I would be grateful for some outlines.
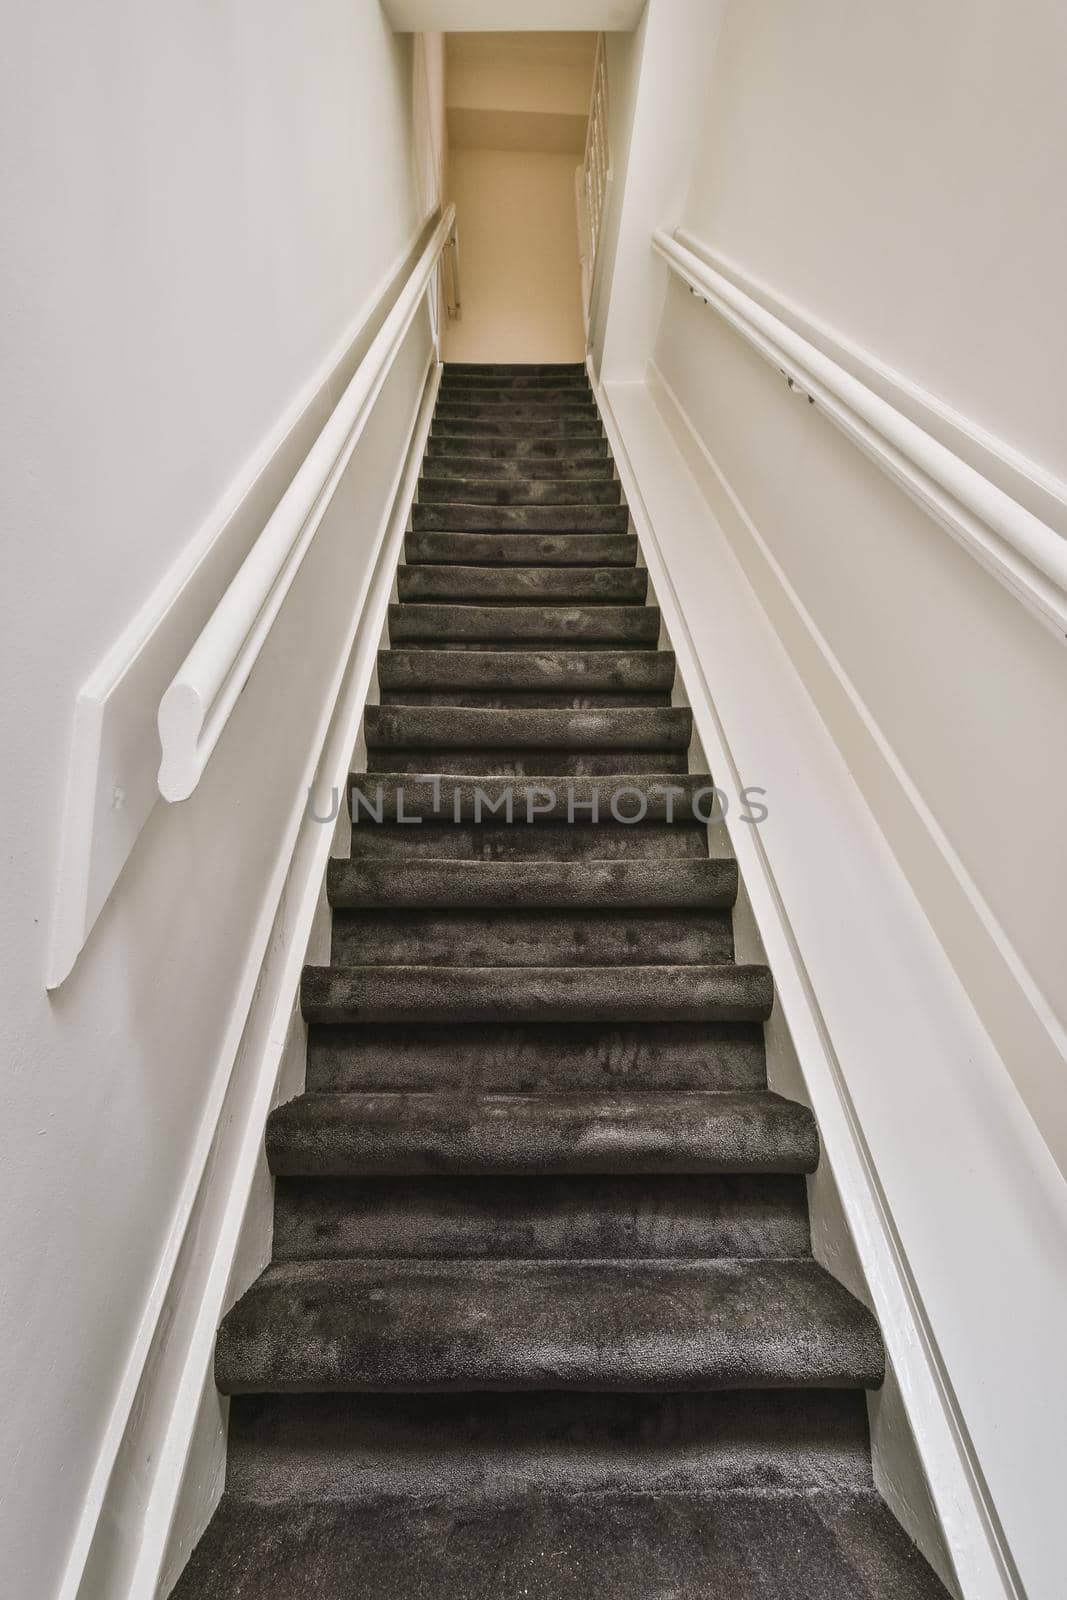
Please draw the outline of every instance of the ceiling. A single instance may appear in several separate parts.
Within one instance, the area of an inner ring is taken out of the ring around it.
[[[382,0],[383,8],[394,30],[400,32],[436,31],[449,32],[500,30],[503,24],[506,30],[629,31],[637,26],[646,0]]]
[[[522,150],[581,156],[584,150],[597,34],[585,31],[493,31],[446,35],[445,95],[449,144],[452,149]]]

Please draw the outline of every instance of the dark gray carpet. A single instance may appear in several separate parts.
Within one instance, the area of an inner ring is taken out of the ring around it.
[[[276,1181],[274,1260],[224,1318],[216,1346],[216,1383],[231,1399],[226,1496],[174,1593],[179,1600],[571,1600],[936,1600],[944,1591],[873,1490],[864,1391],[883,1381],[884,1351],[875,1318],[812,1258],[805,1180],[821,1156],[812,1113],[768,1091],[762,1030],[775,998],[769,971],[734,960],[735,861],[708,856],[711,777],[689,771],[693,719],[674,699],[675,669],[582,366],[446,368],[378,669],[379,701],[365,712],[366,771],[352,776],[352,858],[330,864],[331,963],[305,971],[301,998],[309,1030],[306,1091],[269,1117],[265,1148]]]

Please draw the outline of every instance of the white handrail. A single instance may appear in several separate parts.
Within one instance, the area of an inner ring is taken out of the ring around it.
[[[1042,618],[1061,638],[1067,637],[1067,540],[739,288],[661,228],[652,235],[653,247],[690,289],[786,376],[793,388],[819,405],[828,417],[923,506],[986,567]]]
[[[453,231],[455,209],[449,205],[338,403],[277,506],[161,700],[157,716],[162,754],[158,777],[159,792],[170,802],[183,800],[193,793],[249,675],[343,474],[431,280],[438,259]]]

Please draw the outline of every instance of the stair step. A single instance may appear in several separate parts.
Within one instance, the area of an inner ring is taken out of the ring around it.
[[[171,1600],[270,1600],[309,1592],[308,1573],[314,1573],[314,1600],[351,1600],[357,1577],[360,1600],[395,1600],[399,1596],[448,1596],[450,1600],[559,1600],[559,1596],[669,1597],[673,1600],[778,1600],[946,1600],[946,1592],[877,1492],[826,1493],[813,1463],[806,1489],[791,1493],[630,1493],[611,1486],[602,1493],[569,1493],[556,1487],[553,1452],[533,1488],[505,1493],[456,1467],[437,1493],[374,1499],[368,1492],[362,1501],[235,1500],[227,1493]],[[787,1441],[768,1453],[772,1476],[791,1449]],[[570,1452],[584,1450],[584,1434]]]
[[[630,768],[606,777],[547,777],[528,784],[484,777],[475,778],[431,776],[417,782],[410,774],[396,770],[350,774],[350,810],[359,827],[397,820],[402,813],[405,826],[413,819],[473,823],[493,821],[518,831],[553,824],[630,827],[636,832],[648,823],[682,827],[709,822],[714,798],[708,774],[642,774]]]
[[[768,1092],[671,1091],[598,1094],[505,1094],[393,1093],[305,1094],[272,1111],[266,1128],[269,1168],[275,1175],[321,1177],[630,1174],[811,1173],[818,1164],[820,1145],[809,1109]]]
[[[618,480],[600,479],[581,480],[565,479],[561,481],[545,477],[511,478],[498,480],[482,477],[461,478],[435,475],[421,477],[418,488],[418,503],[453,503],[503,505],[535,504],[569,505],[616,504],[621,502],[621,485]]]
[[[722,965],[695,966],[437,968],[430,966],[306,967],[302,979],[302,1009],[308,1022],[480,1022],[563,1021],[766,1021],[772,1008],[773,988],[770,973],[764,966]]]
[[[715,1260],[698,1261],[319,1261],[272,1264],[224,1318],[216,1344],[215,1380],[222,1393],[560,1389],[673,1391],[805,1386],[878,1387],[884,1378],[884,1356],[876,1324],[868,1311],[813,1261]]]
[[[456,374],[446,368],[440,387],[440,394],[460,394],[472,391],[491,395],[512,393],[520,395],[532,392],[557,391],[572,393],[592,394],[587,375],[575,373],[553,373],[530,376],[504,375],[481,373]]]
[[[501,1091],[639,1089],[749,1089],[766,1087],[763,1031],[757,1023],[651,1022],[618,1024],[596,1021],[557,1023],[459,1023],[443,1029],[434,1024],[313,1025],[309,1033],[307,1090],[328,1092],[360,1089]]]
[[[472,827],[433,817],[416,825],[374,821],[362,810],[351,837],[351,855],[354,860],[410,861],[420,859],[466,861],[560,862],[565,861],[705,861],[708,851],[706,830],[700,823],[657,823],[629,826],[608,821],[593,825],[577,820],[572,824],[493,822],[492,817]]]
[[[584,361],[556,363],[495,363],[447,362],[444,366],[445,378],[461,375],[490,375],[500,377],[535,377],[562,374],[589,381]]]
[[[507,641],[512,649],[519,639],[536,646],[564,640],[574,650],[589,642],[599,645],[658,645],[661,628],[659,608],[647,605],[574,607],[570,606],[498,606],[421,603],[417,605],[391,604],[388,613],[389,640],[393,645],[415,640],[438,641],[438,648],[456,647],[468,642]]]
[[[412,529],[416,532],[484,532],[500,534],[510,531],[521,533],[581,533],[624,534],[629,531],[629,509],[622,505],[567,505],[559,506],[525,505],[500,506],[463,504],[439,505],[416,503],[412,508]]]
[[[598,415],[592,392],[575,385],[550,388],[502,389],[498,387],[455,387],[450,384],[439,391],[434,417],[451,415],[468,416],[534,418],[547,411],[555,415]]]
[[[523,910],[391,909],[367,910],[338,908],[333,913],[330,962],[335,966],[540,967],[565,964],[579,966],[717,965],[734,961],[732,920],[728,909],[687,908],[664,910]]]
[[[499,439],[545,440],[572,439],[603,439],[602,427],[595,410],[573,415],[557,416],[551,413],[534,417],[499,416],[492,410],[485,410],[481,414],[462,416],[442,415],[439,407],[433,418],[431,437],[449,437],[467,440],[478,439],[487,442]]]
[[[821,1493],[873,1490],[865,1395],[851,1390],[791,1389],[677,1394],[588,1394],[569,1392],[329,1396],[242,1395],[231,1402],[226,1494],[259,1502],[371,1502],[377,1507],[386,1496],[454,1494],[457,1483],[477,1486],[477,1493],[498,1504],[503,1496],[531,1490],[539,1499],[549,1489],[595,1497],[609,1492],[653,1495],[755,1492],[765,1498],[818,1485]],[[594,1583],[581,1589],[550,1587],[547,1595],[627,1593]],[[855,1590],[847,1583],[839,1589],[812,1591],[812,1600],[855,1600]],[[519,1587],[498,1587],[478,1600],[519,1595]],[[697,1180],[697,1186],[711,1188],[738,1180]],[[454,1594],[455,1588],[429,1586],[423,1594]],[[658,1583],[633,1593],[663,1596]],[[390,1600],[416,1589],[387,1588]],[[710,1600],[700,1572],[699,1600]],[[777,1593],[795,1596],[796,1589],[783,1584]],[[247,1600],[260,1600],[263,1590],[252,1589]]]
[[[400,690],[424,688],[535,690],[671,691],[677,666],[673,652],[579,651],[510,652],[506,651],[467,652],[387,649],[378,654],[378,679],[381,689]]]
[[[641,605],[647,597],[648,571],[634,567],[522,567],[518,566],[400,565],[397,574],[399,600],[404,603],[579,604]]]
[[[460,433],[431,434],[427,442],[425,461],[427,471],[435,471],[438,458],[462,458],[510,464],[528,461],[607,464],[613,466],[606,439],[602,435],[584,434],[574,437],[537,438],[525,432],[492,437],[468,430]]]
[[[735,860],[725,858],[699,861],[532,862],[454,861],[375,862],[337,859],[330,860],[327,881],[329,902],[334,907],[526,909],[600,908],[610,910],[693,907],[730,908],[736,899],[738,876]]]
[[[803,1258],[811,1255],[805,1183],[801,1177],[785,1175],[615,1176],[453,1177],[437,1175],[394,1179],[279,1177],[275,1190],[273,1258],[279,1260],[404,1258],[423,1259],[659,1259],[733,1257]]]
[[[508,396],[489,400],[471,400],[448,397],[439,398],[434,410],[434,427],[445,422],[500,422],[516,422],[524,427],[530,422],[535,427],[541,427],[544,422],[591,422],[600,428],[600,416],[592,396],[577,393],[560,401],[554,394],[548,403],[537,403],[536,395]]]
[[[637,538],[629,534],[529,534],[510,532],[502,534],[440,533],[412,533],[406,537],[405,556],[408,563],[435,563],[478,566],[493,565],[576,567],[591,566],[634,567],[638,552]]]
[[[541,479],[578,483],[614,481],[614,464],[607,455],[550,456],[453,455],[428,452],[424,464],[425,472],[439,482],[480,478],[492,483],[505,484],[516,480]]]
[[[671,703],[670,691],[630,692],[595,691],[585,692],[534,691],[498,692],[454,690],[381,691],[380,703],[384,705],[431,705],[493,710],[526,709],[547,709],[581,711],[604,709],[668,707]]]
[[[632,749],[586,750],[555,747],[533,748],[401,747],[390,746],[369,751],[366,764],[371,775],[381,771],[398,771],[416,780],[431,771],[450,783],[456,778],[467,777],[508,779],[516,786],[540,779],[605,777],[619,773],[624,766],[641,774],[668,777],[684,775],[688,767],[688,753],[683,749],[638,751]],[[624,793],[619,803],[625,805],[628,799]]]
[[[687,749],[692,737],[692,715],[688,707],[666,707],[646,709],[599,710],[584,712],[527,709],[500,711],[477,709],[367,705],[363,727],[369,751],[391,747],[458,748],[567,749],[585,751],[605,749],[637,751]]]

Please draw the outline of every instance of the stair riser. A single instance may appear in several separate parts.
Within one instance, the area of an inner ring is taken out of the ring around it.
[[[388,618],[389,639],[392,646],[418,640],[434,641],[437,648],[457,647],[467,643],[501,642],[504,649],[517,648],[520,640],[539,649],[546,647],[581,649],[589,646],[604,648],[642,644],[654,649],[658,644],[661,628],[659,609],[651,606],[615,607],[522,607],[456,606],[427,604],[389,606]]]
[[[583,465],[613,466],[604,436],[582,435],[575,437],[538,438],[527,433],[493,437],[470,432],[454,434],[447,432],[439,435],[431,435],[427,443],[424,471],[433,472],[438,459],[474,459],[511,466],[531,461],[554,465],[558,462]]]
[[[364,730],[369,752],[388,748],[481,749],[563,750],[585,754],[604,749],[641,751],[686,750],[692,739],[692,717],[688,707],[671,707],[654,710],[571,712],[529,710],[510,712],[404,707],[368,706],[365,713]]]
[[[275,1189],[274,1259],[402,1258],[627,1259],[801,1257],[811,1252],[805,1186],[800,1176],[768,1176],[755,1178],[730,1176],[463,1178],[442,1177],[372,1180],[280,1178]]]
[[[431,438],[478,439],[484,442],[514,439],[526,441],[565,439],[603,439],[602,428],[595,414],[558,417],[548,414],[530,418],[505,418],[489,412],[484,416],[445,417],[435,416],[432,426]]]
[[[577,604],[643,605],[646,600],[648,583],[647,571],[635,568],[564,568],[428,566],[400,566],[397,576],[399,600],[403,603],[502,604],[506,603],[522,605]]]
[[[308,1091],[382,1090],[498,1091],[503,1092],[704,1089],[746,1090],[766,1084],[763,1030],[755,1024],[647,1023],[620,1026],[591,1022],[564,1024],[456,1024],[445,1030],[432,1025],[313,1026],[309,1038],[307,1085]]]
[[[739,966],[670,968],[645,966],[614,970],[610,968],[503,969],[499,971],[381,967],[368,970],[307,967],[302,978],[303,1013],[309,1022],[436,1022],[449,1025],[460,1022],[766,1021],[774,999],[770,976],[764,968]]]
[[[634,567],[638,553],[637,539],[631,535],[566,534],[558,535],[511,533],[502,534],[411,533],[406,537],[405,558],[411,564],[426,564],[564,567],[583,566]]]
[[[614,481],[614,464],[607,456],[557,456],[547,459],[532,455],[521,457],[454,455],[439,452],[427,456],[425,473],[439,481],[480,479],[488,483],[503,485],[513,482],[535,479],[578,484]]]
[[[474,827],[430,820],[414,825],[376,823],[362,810],[352,831],[351,854],[353,860],[381,860],[404,864],[424,858],[432,860],[537,861],[549,863],[571,860],[703,861],[707,855],[707,833],[701,825],[651,824],[633,827],[611,823],[560,825],[495,824],[489,819]]]
[[[408,773],[384,769],[373,775],[357,774],[350,779],[350,812],[358,826],[397,821],[412,826],[414,820],[478,823],[493,822],[513,828],[518,836],[529,828],[544,826],[631,828],[636,833],[647,824],[689,826],[709,823],[714,798],[706,775],[639,774],[630,765],[624,773],[619,767],[606,777],[558,778],[547,775],[530,784],[486,777],[419,780]]]
[[[559,961],[576,966],[715,965],[733,960],[732,918],[724,910],[608,913],[467,912],[420,911],[381,913],[342,910],[334,913],[330,961],[337,966],[364,964],[475,967],[542,967]]]
[[[610,912],[688,908],[728,909],[734,905],[738,883],[736,862],[731,859],[673,862],[578,862],[544,863],[415,862],[405,865],[335,859],[330,861],[327,881],[329,902],[335,908],[445,908],[468,911],[505,910],[510,912],[590,910]]]
[[[568,423],[572,420],[599,424],[599,415],[591,398],[577,397],[561,401],[553,397],[551,403],[532,403],[525,397],[520,400],[511,397],[484,401],[475,398],[471,401],[446,398],[439,400],[434,413],[433,426],[437,427],[457,420],[492,423],[513,422],[538,428],[548,421]]]
[[[420,480],[418,491],[418,503],[513,505],[570,505],[617,504],[621,503],[621,486],[617,481],[571,480],[560,482],[542,478],[512,479],[505,482],[494,482],[485,478],[466,479],[426,477]]]
[[[496,378],[535,378],[562,375],[568,379],[589,380],[584,362],[525,363],[503,362],[480,363],[460,362],[447,362],[444,368],[444,376],[449,378],[453,376],[484,375]]]
[[[486,373],[456,373],[446,365],[439,392],[443,394],[448,392],[463,393],[473,390],[493,394],[513,392],[518,394],[560,391],[567,393],[576,392],[591,396],[592,392],[587,375],[583,372],[528,375],[505,375]]]
[[[868,1491],[872,1488],[866,1404],[860,1393],[816,1390],[700,1395],[473,1394],[456,1396],[240,1397],[231,1404],[226,1492],[260,1502],[381,1501],[383,1496],[447,1496],[458,1482],[475,1485],[489,1499],[516,1493],[633,1494],[805,1491],[817,1482],[823,1490]]]
[[[378,682],[382,689],[495,689],[517,691],[560,690],[636,691],[671,690],[676,668],[674,653],[566,652],[515,655],[500,651],[466,655],[450,652],[385,650],[378,654]]]
[[[484,532],[496,534],[512,531],[519,533],[581,533],[624,534],[629,531],[629,509],[621,505],[591,506],[527,506],[433,505],[420,503],[412,507],[412,529],[416,532]]]
[[[517,788],[525,779],[562,777],[583,778],[605,777],[618,772],[624,763],[636,776],[681,776],[687,772],[688,758],[685,752],[673,751],[638,752],[617,750],[594,753],[576,753],[563,750],[441,749],[430,747],[407,749],[391,748],[369,752],[366,766],[372,775],[390,770],[417,778],[431,772],[445,779],[479,777],[511,779]],[[621,813],[629,803],[636,807],[639,802],[624,794],[618,802]]]
[[[384,706],[423,705],[488,710],[522,710],[549,709],[577,711],[666,708],[672,703],[670,693],[666,691],[649,693],[596,691],[586,694],[574,694],[547,692],[520,692],[515,694],[457,690],[439,691],[381,691],[380,702]]]
[[[546,413],[554,415],[598,415],[592,392],[574,385],[552,388],[532,388],[523,390],[476,387],[458,387],[450,385],[440,390],[434,415],[474,415],[534,418]]]

